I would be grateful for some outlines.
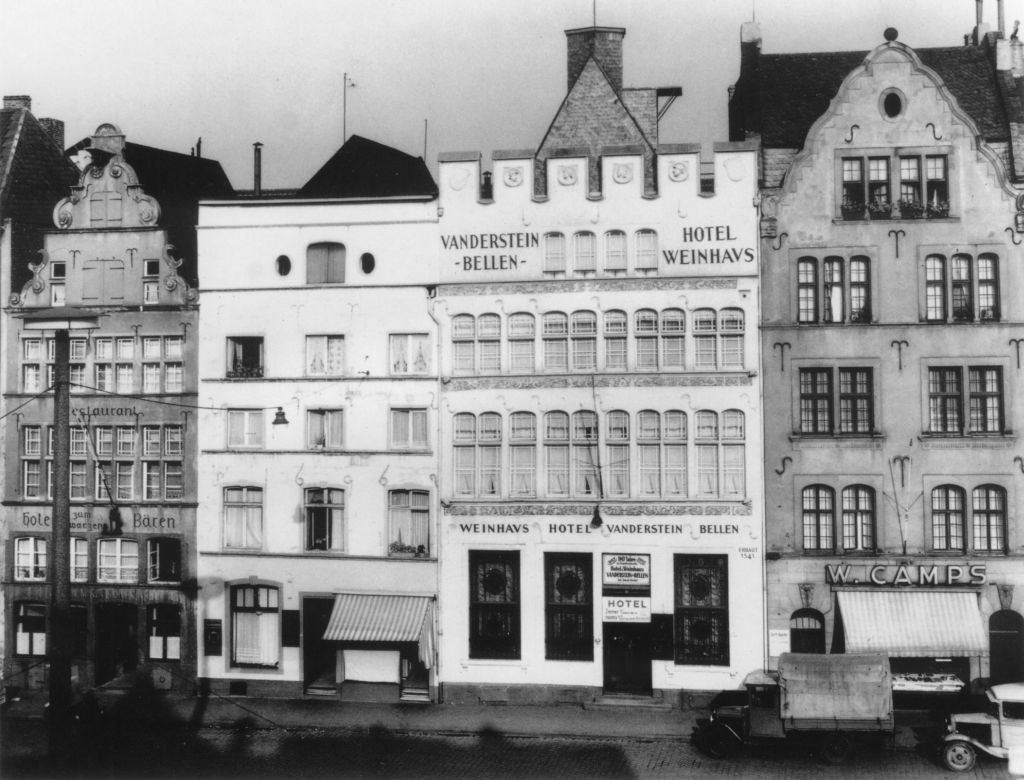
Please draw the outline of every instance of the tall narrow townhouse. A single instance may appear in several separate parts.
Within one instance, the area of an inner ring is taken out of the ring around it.
[[[962,46],[912,49],[890,27],[873,51],[761,55],[758,29],[748,24],[743,31],[741,74],[731,104],[733,138],[760,138],[763,184],[761,233],[767,523],[768,624],[772,662],[782,651],[829,652],[881,651],[890,654],[897,694],[933,695],[975,688],[982,682],[1024,681],[1024,619],[1018,586],[1024,576],[1022,466],[1019,436],[1024,411],[1019,348],[1023,337],[1021,245],[1024,234],[1020,92],[1024,50],[1020,41],[982,32]]]
[[[162,689],[192,690],[195,678],[195,516],[197,292],[180,274],[187,261],[168,240],[172,232],[190,231],[192,225],[165,221],[160,202],[148,194],[129,157],[156,172],[185,165],[208,170],[222,189],[231,188],[216,162],[126,143],[124,134],[113,124],[102,124],[76,157],[82,170],[68,196],[51,204],[52,224],[36,257],[21,255],[11,277],[16,285],[4,310],[4,406],[13,412],[4,433],[4,602],[7,614],[4,680],[26,692],[45,686],[52,578],[48,566],[54,492],[54,333],[29,329],[25,316],[79,310],[97,319],[95,328],[70,334],[71,420],[69,473],[73,680],[81,689],[107,684],[125,687],[140,683]]]
[[[435,303],[441,341],[441,675],[446,699],[524,702],[588,701],[613,693],[683,706],[688,692],[721,690],[763,664],[761,432],[758,368],[757,176],[755,151],[739,143],[717,146],[712,179],[701,177],[699,146],[658,145],[657,118],[680,88],[622,88],[622,28],[568,30],[568,93],[538,150],[494,152],[493,171],[481,174],[479,153],[441,155],[440,285]]]
[[[200,676],[211,690],[238,695],[318,695],[351,700],[427,700],[436,695],[434,623],[437,563],[438,476],[435,456],[438,443],[437,329],[427,303],[434,292],[437,189],[422,160],[354,135],[294,197],[203,202],[200,211],[199,241],[204,303],[200,317],[200,507],[198,524],[200,637]]]

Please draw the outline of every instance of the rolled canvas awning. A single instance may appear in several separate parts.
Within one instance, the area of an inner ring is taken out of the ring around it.
[[[432,598],[428,597],[375,594],[338,594],[323,639],[327,641],[352,642],[384,642],[391,643],[418,642],[420,660],[430,669],[434,651],[434,634]]]
[[[949,657],[980,656],[988,654],[988,642],[979,607],[977,594],[969,592],[941,592],[921,590],[900,591],[838,591],[837,596],[845,638],[846,653],[881,652],[898,657]]]

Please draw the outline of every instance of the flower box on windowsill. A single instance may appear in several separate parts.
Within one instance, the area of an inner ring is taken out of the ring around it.
[[[389,557],[398,558],[428,558],[428,552],[423,545],[418,546],[396,542],[392,542],[389,546],[388,553]]]
[[[925,217],[929,219],[941,219],[949,217],[949,208],[948,204],[943,204],[932,204],[927,206],[925,212]]]
[[[862,221],[866,218],[865,213],[865,207],[863,204],[851,203],[841,205],[841,216],[844,221]]]
[[[899,200],[898,205],[901,219],[920,219],[924,217],[925,209],[921,203],[911,200]]]
[[[868,214],[870,219],[875,220],[887,220],[892,218],[892,205],[885,202],[880,202],[876,203],[868,204]]]

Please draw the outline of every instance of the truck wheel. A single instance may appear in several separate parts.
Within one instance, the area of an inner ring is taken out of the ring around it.
[[[704,748],[706,753],[713,758],[720,759],[727,757],[732,751],[734,744],[734,738],[726,729],[720,726],[716,726],[711,728],[705,736],[704,741]]]
[[[955,740],[946,743],[943,747],[942,752],[943,763],[950,770],[956,772],[965,772],[971,770],[976,764],[976,752],[971,744],[963,740]]]
[[[831,732],[822,737],[819,747],[819,756],[824,762],[832,765],[836,765],[844,763],[848,757],[850,752],[850,742],[847,736],[839,732]]]

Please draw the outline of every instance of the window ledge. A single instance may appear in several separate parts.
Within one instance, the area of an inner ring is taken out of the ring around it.
[[[932,450],[951,449],[1009,449],[1017,444],[1017,437],[1011,431],[1000,434],[961,434],[921,433],[917,438],[924,449]]]
[[[884,434],[874,433],[870,434],[825,434],[819,435],[797,434],[789,434],[789,440],[797,450],[814,449],[881,449],[883,443],[887,438]]]

